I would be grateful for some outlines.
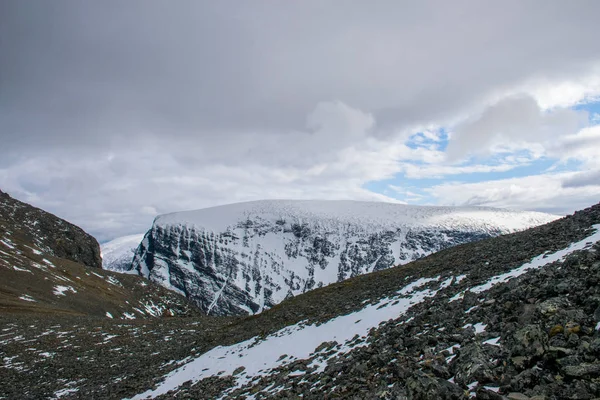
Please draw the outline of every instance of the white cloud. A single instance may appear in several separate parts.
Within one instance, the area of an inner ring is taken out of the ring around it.
[[[426,190],[443,204],[460,205],[473,205],[510,208],[524,210],[534,210],[551,212],[563,214],[587,207],[598,202],[600,194],[599,186],[576,186],[565,184],[580,175],[576,172],[544,174],[523,177],[472,183],[450,182],[435,186]]]
[[[532,97],[526,96],[519,96],[506,98],[484,110],[482,114],[464,122],[455,127],[447,149],[448,159],[453,161],[462,159],[469,155],[483,154],[488,155],[501,151],[525,149],[535,149],[536,145],[554,141],[558,138],[573,134],[588,123],[588,114],[584,111],[577,111],[570,109],[557,109],[544,112]]]
[[[564,136],[548,142],[547,147],[547,154],[563,161],[572,160],[582,162],[586,168],[600,168],[600,125],[596,125],[587,127],[574,134]]]
[[[540,107],[544,110],[556,108],[565,108],[584,103],[594,102],[600,99],[600,67],[596,65],[587,73],[575,78],[569,78],[562,80],[535,79],[524,85],[523,91],[531,94],[536,100]]]
[[[102,240],[146,230],[156,214],[234,202],[268,198],[329,199],[350,199],[399,201],[395,198],[363,189],[364,183],[392,178],[400,172],[408,179],[435,178],[475,173],[505,172],[532,162],[537,156],[529,154],[505,154],[493,163],[447,164],[445,152],[424,143],[416,148],[407,145],[415,137],[403,133],[378,138],[375,118],[370,114],[337,101],[319,103],[307,118],[307,130],[276,134],[269,132],[253,132],[232,143],[221,137],[208,138],[199,145],[156,136],[139,143],[134,140],[126,141],[103,153],[82,151],[78,153],[57,150],[20,159],[0,169],[0,186],[17,197],[69,219],[95,234]],[[597,190],[588,183],[596,175],[548,175],[511,180],[465,184],[449,183],[433,187],[430,192],[439,204],[480,204],[532,209],[556,209],[571,196],[570,204],[585,204]],[[592,166],[600,132],[595,126],[547,142],[541,152],[566,162],[570,159],[585,160]],[[399,185],[389,185],[402,200],[413,203],[428,201],[423,195]],[[417,136],[433,141],[440,140],[440,129],[431,129]]]
[[[480,164],[464,165],[460,166],[439,164],[435,165],[424,165],[404,164],[402,169],[406,177],[411,179],[430,178],[442,178],[446,176],[453,175],[476,173],[505,172],[520,166],[526,165],[526,163],[503,163],[498,165],[486,165]]]
[[[157,213],[199,208],[233,202],[268,198],[377,200],[397,202],[397,200],[362,188],[364,182],[389,178],[398,171],[397,157],[410,156],[414,151],[400,142],[395,144],[378,140],[368,135],[374,124],[373,116],[339,102],[319,103],[309,117],[310,131],[298,131],[287,134],[255,133],[245,140],[225,146],[220,139],[208,141],[201,147],[189,146],[158,137],[139,148],[133,143],[126,143],[102,154],[83,152],[77,154],[57,151],[24,159],[0,170],[0,184],[4,190],[21,199],[65,217],[96,235],[101,240],[146,230]]]

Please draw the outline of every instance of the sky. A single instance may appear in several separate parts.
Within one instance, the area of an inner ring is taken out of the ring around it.
[[[600,201],[600,3],[595,0],[570,2],[549,0],[375,2],[345,0],[288,2],[274,1],[168,1],[8,0],[0,1],[0,189],[81,226],[102,241],[147,230],[157,214],[257,199],[347,199],[397,202],[422,205],[478,205],[567,214]]]

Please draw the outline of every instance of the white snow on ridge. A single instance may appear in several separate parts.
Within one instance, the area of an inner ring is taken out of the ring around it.
[[[444,207],[414,206],[382,202],[269,200],[233,204],[199,210],[161,215],[155,219],[152,229],[142,241],[130,270],[203,304],[207,311],[218,314],[234,309],[238,312],[259,313],[293,295],[362,274],[412,261],[454,244],[459,244],[479,238],[514,232],[552,221],[559,217],[547,214],[478,207]],[[233,289],[243,292],[250,304],[231,295]],[[198,266],[211,269],[211,274],[199,274]]]
[[[128,272],[121,269],[120,266],[130,264],[133,258],[136,249],[144,237],[144,234],[137,234],[117,238],[111,241],[101,244],[101,252],[103,269],[110,270],[117,272]]]
[[[555,262],[564,260],[564,258],[575,251],[587,248],[600,240],[600,224],[592,226],[596,231],[591,235],[577,242],[571,243],[569,246],[554,253],[545,253],[534,257],[531,261],[500,275],[497,275],[489,279],[484,283],[464,290],[458,293],[449,299],[449,302],[457,301],[464,297],[465,292],[469,291],[475,293],[480,293],[490,289],[497,284],[504,283],[513,278],[518,277],[531,270],[538,269]]]
[[[8,238],[3,238],[5,239],[0,239],[0,243],[4,244],[7,247],[13,250],[15,249],[14,243]]]
[[[363,226],[368,230],[395,229],[399,223],[407,227],[432,227],[454,229],[465,227],[479,226],[512,232],[549,222],[559,218],[559,216],[535,212],[525,212],[483,207],[447,207],[419,206],[381,202],[321,200],[262,200],[232,204],[197,210],[173,213],[157,216],[154,224],[159,226],[180,225],[194,226],[217,232],[222,232],[251,216],[259,216],[263,219],[274,221],[282,219],[297,219],[303,222],[315,221],[319,224],[338,226],[350,224]]]

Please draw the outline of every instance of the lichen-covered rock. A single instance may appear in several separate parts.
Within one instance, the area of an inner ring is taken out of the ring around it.
[[[408,399],[415,400],[428,400],[432,399],[449,400],[460,400],[468,398],[463,390],[456,385],[451,383],[446,380],[417,371],[408,378],[406,385],[408,392]]]

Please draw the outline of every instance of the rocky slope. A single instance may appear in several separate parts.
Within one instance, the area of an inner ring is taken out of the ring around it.
[[[27,314],[48,315],[63,314],[97,316],[105,318],[128,319],[178,315],[194,315],[198,312],[185,298],[137,276],[124,276],[100,269],[100,253],[97,241],[79,228],[51,214],[14,199],[0,192],[0,314]]]
[[[260,313],[286,299],[316,288],[363,274],[407,263],[448,247],[524,229],[554,220],[556,216],[538,213],[510,211],[486,208],[421,207],[384,203],[343,201],[257,201],[158,216],[137,250],[132,267],[139,274],[185,296],[210,315],[236,315]]]
[[[524,232],[448,249],[408,265],[362,276],[299,296],[247,321],[245,334],[234,339],[218,341],[220,345],[164,375],[155,388],[133,398],[251,398],[458,399],[591,399],[600,396],[600,211],[599,205],[556,222]]]
[[[21,240],[29,241],[46,254],[81,263],[90,267],[102,268],[99,244],[95,239],[80,228],[52,214],[15,199],[0,190],[0,234],[4,237],[13,236]]]
[[[0,397],[32,399],[45,398],[73,398],[244,399],[312,399],[335,398],[364,399],[591,399],[600,397],[600,204],[568,217],[526,231],[453,247],[408,264],[352,278],[296,296],[258,315],[246,317],[208,317],[121,321],[98,318],[57,317],[46,319],[0,314],[0,359],[3,363]]]
[[[105,243],[101,244],[102,266],[103,269],[118,272],[126,273],[131,270],[132,261],[136,250],[143,238],[145,234],[137,234],[120,237]]]

